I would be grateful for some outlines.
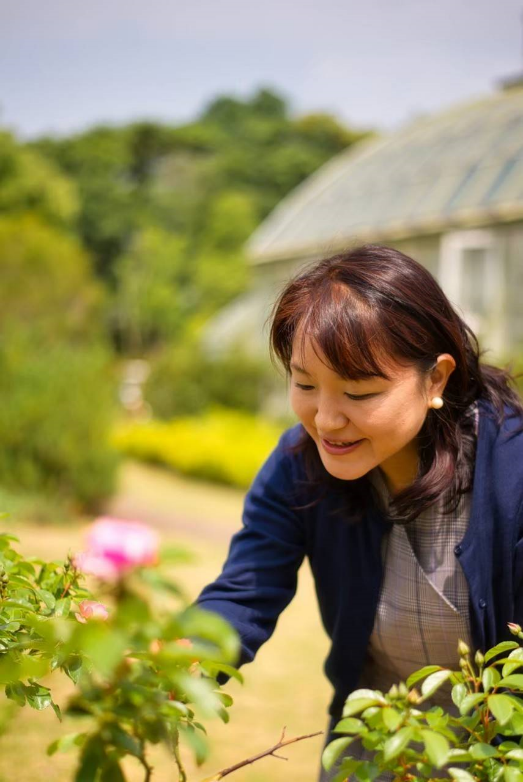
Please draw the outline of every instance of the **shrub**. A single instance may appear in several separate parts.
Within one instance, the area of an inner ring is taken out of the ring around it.
[[[61,737],[48,746],[48,754],[75,749],[80,750],[75,780],[126,780],[120,760],[132,756],[142,765],[145,780],[150,780],[154,771],[147,758],[151,745],[162,742],[172,755],[180,780],[187,780],[180,753],[180,743],[189,744],[201,764],[208,752],[204,726],[197,721],[195,708],[205,719],[216,716],[227,722],[232,697],[221,691],[216,677],[224,674],[243,680],[231,665],[238,658],[239,640],[235,631],[222,618],[189,605],[179,586],[167,579],[158,566],[156,533],[143,525],[105,518],[91,528],[87,551],[62,563],[22,558],[12,546],[13,536],[0,534],[0,682],[8,699],[22,707],[27,705],[39,711],[51,707],[61,721],[61,709],[52,696],[56,671],[62,671],[75,683],[75,689],[65,708],[66,715],[82,719],[75,732]],[[94,573],[83,564],[98,562],[97,588],[103,598],[103,604],[83,585],[83,573]],[[165,551],[162,560],[180,561],[183,551]]]
[[[249,486],[262,463],[276,444],[282,429],[279,425],[242,412],[216,409],[200,417],[178,419],[169,423],[157,422],[121,424],[115,431],[114,443],[119,450],[129,456],[170,467],[183,474],[233,485],[244,488]]]
[[[95,506],[98,500],[110,494],[114,485],[117,455],[109,443],[109,431],[113,418],[116,395],[107,351],[100,346],[83,346],[60,344],[42,349],[28,333],[18,331],[8,333],[0,346],[0,390],[2,401],[0,412],[0,483],[5,487],[53,495],[59,499],[77,500],[82,506]]]
[[[144,389],[144,396],[151,406],[155,416],[166,420],[171,418],[197,414],[214,405],[252,412],[259,412],[268,389],[272,372],[266,362],[239,352],[230,353],[213,359],[204,355],[197,345],[187,344],[166,352],[156,360]]]
[[[523,731],[523,676],[518,672],[523,666],[523,648],[515,640],[503,641],[484,653],[477,651],[473,658],[466,644],[459,642],[460,670],[452,671],[433,664],[411,674],[406,683],[394,684],[386,694],[376,690],[362,689],[351,692],[345,703],[342,719],[333,730],[341,736],[328,744],[323,753],[323,765],[328,772],[339,762],[332,782],[342,782],[354,774],[360,782],[370,782],[384,772],[391,772],[396,781],[409,782],[415,779],[442,779],[447,775],[456,782],[520,782],[523,778],[523,753],[521,735]],[[448,713],[436,705],[429,708],[431,696],[447,681],[452,685],[451,695],[457,713]],[[350,756],[350,747],[357,740],[371,753],[371,760],[360,760]],[[519,639],[523,639],[520,625],[510,623],[509,628]],[[419,692],[414,686],[421,683]]]

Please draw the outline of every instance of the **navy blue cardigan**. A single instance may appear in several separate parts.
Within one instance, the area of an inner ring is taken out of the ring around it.
[[[205,587],[197,601],[201,607],[222,614],[237,630],[243,643],[238,665],[251,661],[259,648],[272,634],[279,615],[295,595],[298,570],[305,555],[310,559],[322,621],[332,645],[325,663],[325,672],[335,689],[329,712],[336,717],[340,715],[346,696],[357,686],[374,620],[382,578],[381,539],[387,524],[377,510],[368,512],[363,523],[349,524],[343,514],[334,512],[340,507],[340,493],[333,491],[312,508],[295,510],[298,488],[305,478],[303,456],[289,453],[288,446],[295,443],[303,431],[300,424],[284,432],[278,445],[261,469],[246,497],[242,529],[234,535],[223,571],[216,581]],[[510,636],[506,626],[509,621],[523,622],[523,433],[515,433],[522,421],[513,415],[498,428],[490,403],[481,401],[470,523],[465,536],[455,550],[469,584],[471,630],[475,648],[483,650]]]

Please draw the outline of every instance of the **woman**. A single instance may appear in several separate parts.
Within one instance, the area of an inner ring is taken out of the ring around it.
[[[508,372],[479,362],[478,342],[425,267],[394,249],[367,245],[319,262],[288,283],[274,306],[270,346],[291,379],[290,400],[300,423],[287,431],[259,473],[246,497],[243,529],[235,535],[221,576],[203,590],[198,604],[227,618],[237,628],[243,644],[239,665],[252,660],[259,646],[272,635],[278,616],[295,594],[297,570],[306,554],[310,560],[323,624],[333,643],[324,668],[334,688],[330,727],[339,719],[346,696],[359,685],[385,689],[426,664],[456,667],[458,638],[481,650],[507,637],[506,622],[523,620],[523,408]]]

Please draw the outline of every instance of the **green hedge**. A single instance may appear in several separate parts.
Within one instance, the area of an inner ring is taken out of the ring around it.
[[[52,347],[35,344],[35,340],[27,333],[7,333],[0,347],[0,486],[51,495],[58,500],[71,500],[86,508],[96,508],[99,500],[113,492],[118,455],[109,442],[109,432],[114,420],[116,394],[109,353],[102,347],[59,343]]]
[[[275,446],[282,431],[282,426],[242,412],[215,409],[200,417],[178,419],[171,422],[123,423],[116,428],[113,442],[122,453],[144,461],[160,464],[174,469],[182,474],[245,488],[249,486],[261,465]]]
[[[259,411],[265,398],[271,391],[275,373],[270,364],[239,350],[233,350],[222,356],[212,358],[206,355],[198,345],[189,341],[166,351],[152,362],[152,370],[144,388],[144,396],[152,408],[155,418],[169,420],[178,417],[198,415],[213,407],[227,408],[255,414]]]

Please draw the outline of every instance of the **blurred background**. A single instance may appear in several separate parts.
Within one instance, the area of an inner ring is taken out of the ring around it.
[[[283,429],[293,422],[286,400],[285,381],[268,359],[266,318],[282,283],[304,263],[357,243],[372,241],[399,247],[428,267],[478,334],[488,361],[523,368],[523,13],[520,0],[373,1],[265,2],[261,8],[235,0],[179,2],[45,3],[2,0],[0,34],[0,509],[9,513],[4,526],[17,530],[28,552],[57,557],[78,544],[82,524],[100,512],[147,521],[198,553],[198,563],[180,572],[191,596],[218,573],[232,533],[239,527],[244,492]],[[237,693],[230,726],[217,726],[209,772],[275,743],[284,724],[290,734],[323,729],[329,690],[320,670],[327,645],[318,618],[309,571],[303,568],[297,598],[283,616],[275,636],[247,671],[247,687]],[[43,715],[14,716],[4,712],[0,775],[9,780],[22,738],[36,749],[22,781],[44,773],[67,780],[67,760],[45,759],[41,752],[55,727],[52,718],[41,737]],[[318,741],[288,750],[295,778],[315,780],[321,747]],[[288,779],[289,768],[271,758],[243,772],[245,781]],[[169,759],[161,758],[162,777],[171,778]]]

